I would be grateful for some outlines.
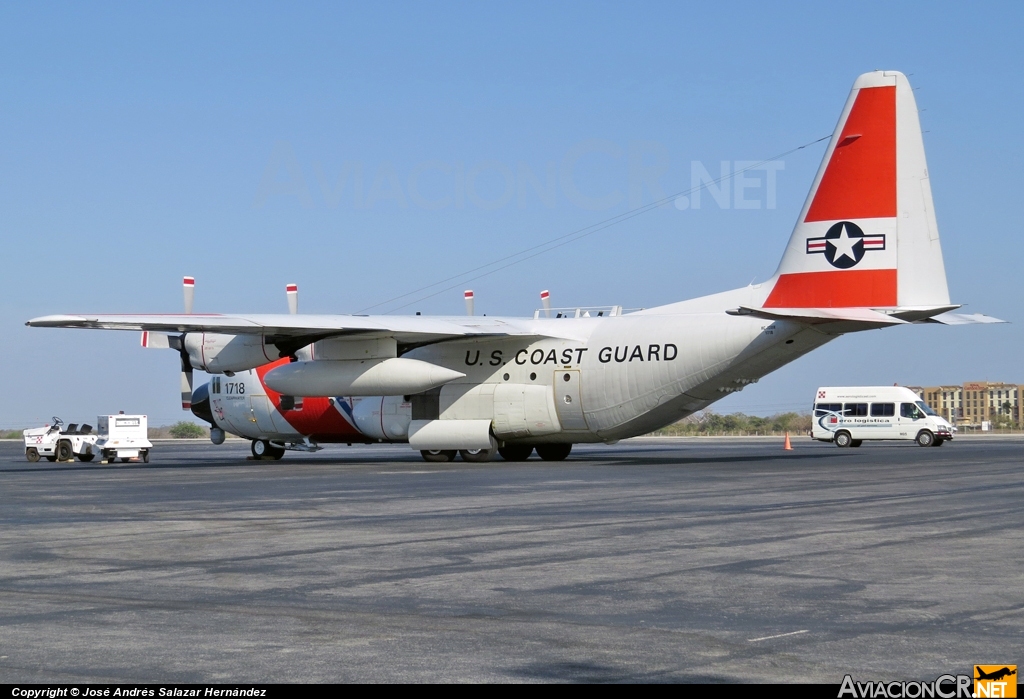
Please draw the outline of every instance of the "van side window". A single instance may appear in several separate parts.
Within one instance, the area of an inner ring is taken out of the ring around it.
[[[901,403],[901,417],[916,420],[925,416],[916,405],[912,403]]]
[[[859,417],[868,415],[868,403],[846,403],[844,406],[844,417]]]
[[[836,403],[818,403],[815,407],[815,417],[823,417],[830,413],[841,413],[842,409],[842,404]]]
[[[895,403],[873,403],[871,406],[871,417],[891,417],[895,415]]]

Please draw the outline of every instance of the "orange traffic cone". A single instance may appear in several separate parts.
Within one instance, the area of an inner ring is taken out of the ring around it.
[[[787,431],[785,435],[784,450],[793,450],[788,432]]]

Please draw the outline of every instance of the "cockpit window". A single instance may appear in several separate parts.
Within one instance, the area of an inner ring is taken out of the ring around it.
[[[925,416],[915,403],[901,403],[901,417],[915,420],[923,418]]]

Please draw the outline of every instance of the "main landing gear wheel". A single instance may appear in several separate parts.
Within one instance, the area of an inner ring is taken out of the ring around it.
[[[547,444],[535,446],[536,451],[538,455],[542,460],[551,461],[560,461],[566,459],[570,453],[572,448],[572,444]]]
[[[467,462],[480,463],[488,462],[492,460],[495,450],[491,449],[466,449],[458,451],[463,460]]]
[[[428,462],[435,462],[439,463],[450,462],[455,459],[457,452],[456,450],[421,450],[421,454],[423,459]]]
[[[843,448],[850,447],[853,441],[849,432],[841,431],[834,436],[834,442],[837,447]]]
[[[251,444],[252,455],[257,459],[268,459],[279,460],[284,454],[284,449],[274,446],[267,440],[253,440]]]
[[[932,446],[937,447],[941,446],[945,441],[944,439],[939,438],[935,438],[934,442]]]
[[[26,457],[28,461],[34,463],[40,461],[40,456],[36,448],[28,448],[26,451]]]
[[[507,461],[525,461],[529,458],[533,451],[533,446],[515,445],[508,445],[498,448],[498,453]]]
[[[854,448],[860,447],[862,443],[862,440],[858,439],[856,440],[852,440],[850,446]]]
[[[916,442],[918,446],[925,447],[933,446],[935,439],[933,433],[927,430],[923,430],[917,435]]]
[[[91,462],[95,455],[91,452],[87,453],[78,455],[79,460],[83,462]]]

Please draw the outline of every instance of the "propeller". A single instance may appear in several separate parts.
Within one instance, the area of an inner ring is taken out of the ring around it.
[[[464,298],[466,306],[466,311],[468,316],[474,316],[474,292],[471,290],[465,290],[464,293]]]
[[[185,276],[183,280],[184,302],[184,310],[185,314],[192,314],[193,310],[195,279],[189,276]]]
[[[190,362],[188,354],[185,348],[185,333],[177,338],[181,367],[180,383],[182,410],[190,411],[193,391],[193,368]],[[195,288],[195,278],[186,275],[183,279],[184,309],[186,314],[192,314]]]
[[[540,297],[542,304],[546,317],[550,318],[551,314],[551,308],[550,293],[547,289],[540,292]]]

